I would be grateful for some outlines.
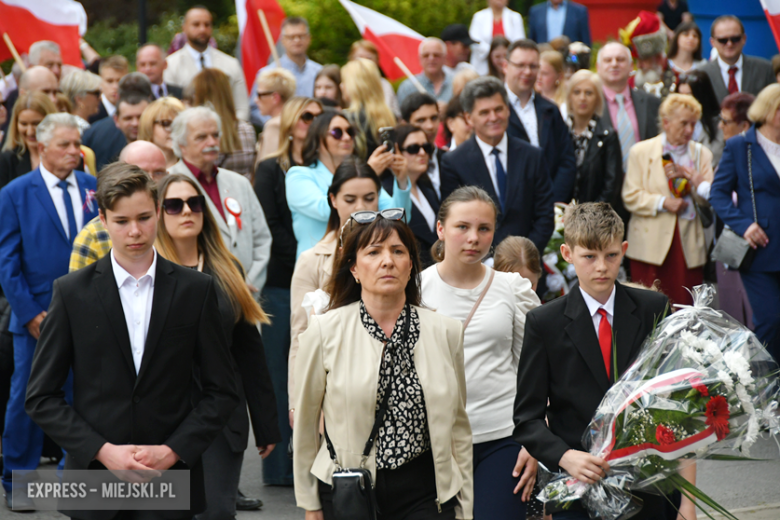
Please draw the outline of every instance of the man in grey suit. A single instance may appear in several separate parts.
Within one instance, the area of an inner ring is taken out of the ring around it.
[[[246,273],[246,282],[253,294],[258,298],[265,283],[272,239],[262,208],[249,181],[241,174],[217,167],[219,152],[221,120],[217,113],[206,107],[195,107],[181,112],[174,120],[171,131],[174,152],[181,160],[168,170],[170,174],[182,174],[194,179],[198,182],[206,196],[207,204],[219,227],[225,244],[241,263]]]
[[[658,112],[660,105],[660,99],[641,90],[631,89],[628,84],[633,65],[631,52],[629,48],[619,42],[609,42],[600,49],[597,58],[597,72],[603,84],[603,93],[606,100],[602,117],[607,125],[615,128],[620,139],[624,171],[627,164],[629,149],[637,142],[654,137],[658,134]]]
[[[718,52],[717,58],[711,61],[701,68],[709,76],[719,103],[727,96],[736,92],[744,92],[756,95],[766,86],[777,81],[771,63],[764,59],[757,57],[744,55],[742,51],[746,41],[746,36],[742,22],[734,15],[725,15],[717,18],[712,24],[710,43]]]

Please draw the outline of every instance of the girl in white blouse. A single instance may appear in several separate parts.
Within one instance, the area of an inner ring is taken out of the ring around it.
[[[465,327],[464,346],[467,398],[466,410],[472,427],[474,447],[474,518],[513,519],[525,517],[525,502],[530,499],[536,475],[537,463],[513,438],[513,408],[516,391],[518,365],[523,338],[526,314],[541,303],[528,280],[515,273],[496,272],[481,262],[490,252],[495,230],[497,210],[492,198],[482,189],[471,186],[457,189],[441,204],[437,225],[438,240],[431,251],[437,263],[421,274],[422,303],[442,314],[463,321]]]

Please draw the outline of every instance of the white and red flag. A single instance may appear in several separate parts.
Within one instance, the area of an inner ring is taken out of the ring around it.
[[[285,18],[285,12],[276,0],[236,0],[236,7],[239,29],[239,34],[241,45],[241,57],[247,88],[251,90],[258,72],[261,68],[267,65],[272,52],[260,20],[259,11],[262,11],[267,21],[272,41],[276,42],[280,36],[282,23]]]
[[[15,48],[20,54],[27,53],[31,44],[41,40],[51,40],[60,45],[63,63],[83,68],[79,46],[79,39],[87,30],[87,15],[81,3],[71,0],[0,0],[0,34],[7,33]],[[0,38],[0,62],[12,58],[12,53],[4,41]]]
[[[346,0],[339,0],[342,5],[348,12],[357,26],[363,38],[372,42],[377,46],[379,53],[379,64],[388,80],[393,81],[400,79],[406,76],[405,72],[395,63],[395,57],[403,62],[413,74],[419,74],[422,69],[419,63],[418,50],[420,43],[424,40],[423,36],[395,20],[375,11]]]
[[[761,4],[764,11],[778,47],[780,50],[780,0],[761,0]]]

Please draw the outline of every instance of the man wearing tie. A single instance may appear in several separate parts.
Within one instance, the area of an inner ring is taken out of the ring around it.
[[[137,71],[147,76],[151,83],[152,91],[155,99],[167,96],[171,96],[182,100],[182,88],[163,82],[163,74],[167,66],[163,49],[157,45],[152,43],[148,43],[139,48],[136,55],[136,65]]]
[[[46,316],[52,295],[52,286],[55,279],[67,273],[73,241],[83,225],[99,214],[94,195],[96,187],[95,177],[74,169],[79,162],[81,141],[78,123],[71,114],[50,114],[38,125],[36,133],[40,158],[39,168],[9,183],[0,193],[0,258],[0,282],[13,310],[9,330],[13,334],[14,352],[14,369],[2,440],[4,462],[2,482],[6,492],[6,501],[10,504],[13,470],[34,470],[38,466],[44,438],[42,430],[31,421],[24,409],[25,393],[42,321]],[[72,390],[67,382],[64,389],[68,397]],[[13,504],[17,510],[30,504]]]

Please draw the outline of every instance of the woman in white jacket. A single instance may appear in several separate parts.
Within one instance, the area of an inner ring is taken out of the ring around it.
[[[503,35],[511,42],[526,37],[522,17],[518,12],[511,10],[507,7],[508,0],[488,0],[488,7],[474,14],[471,23],[469,31],[471,38],[479,43],[472,45],[471,63],[480,75],[486,75],[488,71],[488,61],[490,48],[492,40],[495,36]]]

